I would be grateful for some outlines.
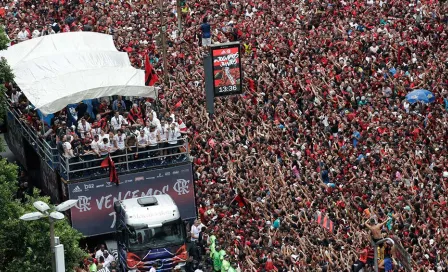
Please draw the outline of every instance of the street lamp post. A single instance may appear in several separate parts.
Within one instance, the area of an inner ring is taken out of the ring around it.
[[[159,3],[160,15],[159,13],[161,25],[161,40],[162,44],[163,64],[163,75],[165,83],[166,83],[168,78],[167,77],[168,68],[167,61],[167,57],[166,38],[166,30],[164,14],[163,5],[163,0],[160,0]]]
[[[52,272],[63,272],[61,271],[56,271],[55,245],[55,241],[54,222],[58,220],[62,220],[65,216],[60,212],[66,211],[75,206],[78,200],[68,200],[56,206],[51,207],[43,201],[37,201],[33,203],[33,206],[39,211],[37,212],[28,213],[20,217],[21,220],[27,221],[31,221],[38,220],[42,218],[48,218],[50,226],[50,240],[52,259]]]
[[[182,13],[181,0],[176,0],[177,10],[177,19],[179,35],[182,31]]]

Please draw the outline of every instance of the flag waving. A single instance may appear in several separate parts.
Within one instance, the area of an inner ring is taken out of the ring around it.
[[[182,99],[180,100],[174,105],[174,109],[180,108],[182,105]]]
[[[101,167],[104,168],[109,167],[109,178],[110,182],[115,183],[116,183],[117,187],[119,184],[119,180],[115,165],[110,155],[104,159],[101,163]]]
[[[334,230],[334,222],[327,217],[328,216],[323,215],[319,212],[315,214],[315,219],[319,225],[320,225],[324,228],[328,230],[328,231],[332,233]]]
[[[152,86],[158,81],[158,77],[149,61],[149,57],[146,53],[145,60],[145,85],[148,86]]]
[[[234,203],[232,202],[237,202],[237,203],[240,208],[245,207],[249,206],[248,205],[248,204],[245,199],[243,195],[242,194],[238,192],[237,194],[231,202],[230,204]]]

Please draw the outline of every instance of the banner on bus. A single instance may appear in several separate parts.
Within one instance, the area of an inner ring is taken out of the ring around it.
[[[78,199],[77,205],[71,209],[71,219],[73,228],[77,229],[86,236],[91,236],[108,233],[115,231],[116,215],[113,207],[114,201],[132,198],[162,194],[167,194],[171,196],[179,208],[182,219],[186,220],[191,219],[196,217],[196,208],[195,201],[194,184],[191,164],[187,164],[178,166],[123,175],[120,175],[120,185],[109,182],[109,177],[78,183],[68,184],[69,199]]]

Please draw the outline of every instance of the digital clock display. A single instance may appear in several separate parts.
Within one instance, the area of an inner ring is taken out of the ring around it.
[[[221,96],[237,94],[242,94],[242,89],[241,64],[240,47],[239,43],[229,43],[227,44],[223,44],[215,45],[211,47],[211,53],[213,64],[213,76],[214,92],[215,96]]]

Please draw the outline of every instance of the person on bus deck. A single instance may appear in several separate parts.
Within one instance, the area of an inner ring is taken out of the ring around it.
[[[178,143],[178,140],[181,136],[179,129],[176,127],[174,123],[171,123],[169,129],[168,134],[168,138],[167,138],[170,149],[168,149],[168,154],[175,154],[179,153],[179,148],[177,147]]]
[[[116,114],[117,112],[121,114],[125,111],[126,111],[126,106],[125,102],[122,98],[122,96],[118,96],[116,100],[113,102],[112,107],[113,110]]]
[[[138,120],[136,119],[142,119],[142,112],[139,106],[137,106],[139,105],[134,103],[132,107],[129,112],[129,117],[131,121],[132,125],[133,124]]]
[[[121,125],[125,122],[124,118],[120,113],[119,111],[116,111],[114,115],[114,117],[112,117],[110,123],[112,127],[115,131],[121,128]]]

